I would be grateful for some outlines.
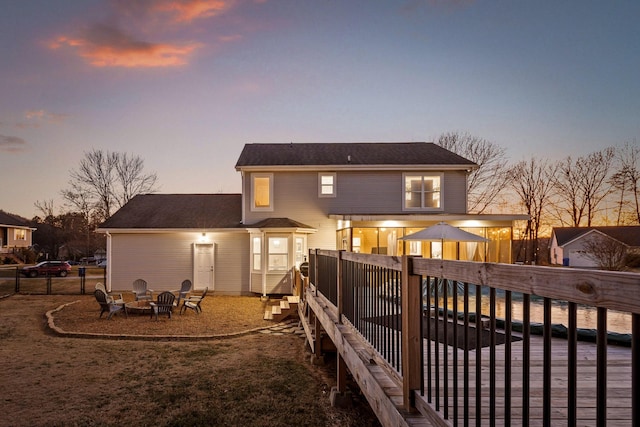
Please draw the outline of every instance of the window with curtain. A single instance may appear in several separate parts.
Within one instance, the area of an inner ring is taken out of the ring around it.
[[[253,210],[272,210],[273,208],[272,198],[273,188],[273,176],[270,174],[257,174],[253,175],[252,186],[253,205]]]

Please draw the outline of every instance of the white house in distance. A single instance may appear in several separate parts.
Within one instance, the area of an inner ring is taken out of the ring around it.
[[[640,226],[604,226],[600,227],[553,227],[550,248],[550,263],[552,264],[583,268],[598,268],[597,263],[586,254],[584,246],[586,241],[592,236],[597,235],[616,241],[626,246],[628,251],[640,251]]]
[[[477,165],[433,143],[334,143],[292,144],[246,144],[235,166],[242,179],[242,194],[152,194],[136,196],[99,227],[98,231],[107,234],[107,286],[114,289],[129,289],[135,279],[144,278],[153,290],[174,290],[185,279],[192,279],[195,289],[208,288],[219,294],[285,294],[291,292],[293,270],[303,262],[308,248],[341,249],[357,252],[393,255],[412,254],[430,257],[510,263],[513,221],[527,218],[523,215],[476,215],[467,213],[466,177]],[[399,238],[442,221],[490,239],[489,243],[405,242]]]
[[[30,226],[24,219],[0,210],[0,256],[12,256],[16,249],[27,248],[32,246],[32,234],[36,229]]]

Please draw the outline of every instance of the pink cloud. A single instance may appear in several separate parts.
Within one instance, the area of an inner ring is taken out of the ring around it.
[[[196,19],[207,18],[217,16],[223,13],[233,6],[234,1],[226,0],[168,0],[154,3],[152,10],[169,13],[173,17],[173,21],[183,23],[192,21]]]
[[[63,47],[69,47],[75,49],[79,55],[92,65],[98,67],[124,67],[128,68],[167,67],[181,66],[187,64],[187,57],[195,51],[201,44],[193,42],[181,44],[161,43],[154,43],[137,40],[112,26],[102,25],[96,25],[79,37],[74,38],[60,37],[50,44],[51,49],[57,49]]]
[[[18,137],[2,135],[0,133],[0,152],[7,152],[12,153],[24,151],[26,148],[26,141],[23,139]]]

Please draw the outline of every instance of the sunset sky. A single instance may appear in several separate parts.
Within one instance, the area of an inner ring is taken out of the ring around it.
[[[233,167],[245,143],[432,141],[443,132],[468,132],[504,147],[513,162],[534,156],[552,159],[579,155],[637,140],[640,135],[640,1],[606,1],[287,0],[0,0],[0,209],[29,218],[37,213],[33,203],[52,199],[59,210],[64,206],[59,192],[68,187],[69,171],[76,168],[87,150],[98,149],[130,153],[144,158],[146,171],[158,173],[160,193],[211,193],[240,191],[240,176]]]

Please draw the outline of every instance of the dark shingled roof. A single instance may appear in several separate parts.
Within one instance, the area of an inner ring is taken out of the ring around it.
[[[593,230],[597,230],[602,233],[611,237],[631,247],[640,247],[640,226],[604,226],[600,227],[558,227],[553,229],[558,246],[562,246],[575,239]]]
[[[256,224],[247,225],[247,227],[254,228],[296,228],[313,229],[313,227],[288,218],[268,218],[255,223]]]
[[[475,163],[460,156],[433,143],[418,142],[414,143],[301,143],[279,144],[246,144],[236,164],[236,169],[253,166],[313,166],[380,165],[457,165],[474,167]]]
[[[30,227],[29,223],[27,220],[12,214],[7,213],[1,210],[0,211],[0,224],[5,225],[23,227]]]
[[[242,194],[147,194],[136,196],[99,227],[99,229],[197,229],[236,228],[242,227]]]

